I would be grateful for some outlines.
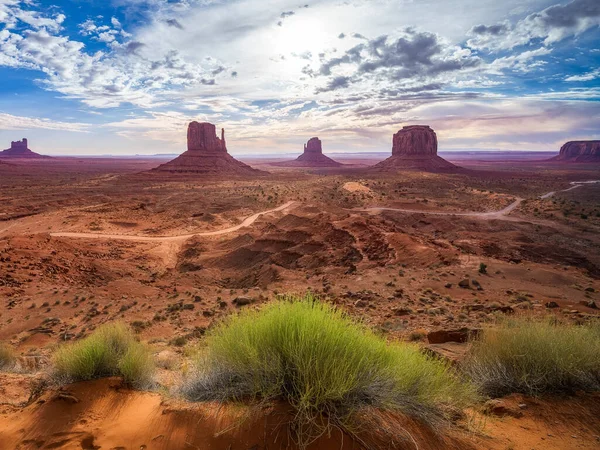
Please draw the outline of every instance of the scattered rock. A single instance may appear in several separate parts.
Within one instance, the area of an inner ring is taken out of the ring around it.
[[[252,298],[248,297],[240,296],[232,300],[232,304],[236,305],[238,307],[247,305],[252,304],[254,300]]]
[[[493,399],[486,402],[483,407],[483,411],[485,414],[499,416],[499,417],[506,416],[510,416],[516,418],[523,417],[523,412],[519,409],[516,408],[505,401],[500,399]]]
[[[559,308],[559,304],[554,301],[550,301],[546,303],[545,304],[546,308],[553,309],[555,308]]]
[[[460,281],[459,280],[458,286],[465,289],[469,289],[470,287],[470,283],[468,279],[464,279]]]
[[[427,336],[428,342],[431,344],[443,344],[449,342],[465,343],[466,342],[480,333],[480,330],[476,329],[462,328],[461,329],[451,330],[441,330],[430,332]]]

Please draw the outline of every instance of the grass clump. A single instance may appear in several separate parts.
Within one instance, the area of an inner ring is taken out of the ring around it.
[[[155,367],[152,354],[146,345],[137,341],[134,332],[124,324],[116,323],[102,325],[87,337],[77,342],[59,347],[53,355],[53,360],[56,378],[61,382],[70,382],[83,381],[112,376],[122,376],[126,383],[137,388],[145,388],[151,385]]]
[[[473,398],[470,386],[462,382],[447,364],[424,355],[415,345],[406,343],[390,344],[334,307],[308,295],[303,298],[290,298],[280,299],[257,310],[247,310],[231,317],[211,331],[207,337],[205,351],[199,354],[195,370],[187,378],[182,390],[185,397],[193,401],[216,401],[281,400],[288,402],[296,412],[298,441],[304,444],[327,430],[330,422],[349,429],[354,412],[366,406],[399,411],[427,420],[442,418],[449,407],[461,408]]]
[[[13,349],[7,344],[0,342],[0,370],[10,370],[15,366],[16,362],[16,355]]]
[[[485,329],[474,342],[465,363],[465,371],[483,393],[495,397],[517,392],[532,395],[547,393],[571,392],[576,390],[593,391],[600,390],[600,323],[580,326],[559,323],[554,320],[537,321],[526,318],[504,319],[498,326]]]

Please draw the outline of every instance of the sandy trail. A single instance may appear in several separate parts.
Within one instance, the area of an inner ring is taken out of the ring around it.
[[[53,232],[49,234],[54,237],[60,237],[96,239],[111,239],[126,240],[142,242],[158,242],[183,241],[198,236],[216,236],[228,234],[251,225],[260,217],[264,215],[285,210],[296,202],[290,201],[276,208],[260,212],[246,218],[241,224],[231,227],[225,229],[208,232],[169,236],[142,236],[134,235],[112,234],[85,233],[71,232]]]
[[[484,219],[498,219],[508,215],[514,210],[523,202],[523,198],[517,197],[515,201],[501,210],[488,212],[459,212],[437,211],[418,210],[381,207],[373,207],[362,209],[355,209],[352,211],[365,212],[371,212],[390,211],[410,213],[418,213],[432,215],[457,216],[472,217]],[[590,184],[600,183],[600,180],[591,180],[593,181],[577,182],[571,182],[572,187],[559,191],[553,191],[545,194],[539,197],[541,199],[546,199],[551,197],[558,192],[565,192]]]

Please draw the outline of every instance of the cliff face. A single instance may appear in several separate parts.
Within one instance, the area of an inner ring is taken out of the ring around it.
[[[437,136],[433,130],[428,126],[423,126],[417,125],[415,126],[406,126],[395,134],[393,138],[393,142],[392,155],[410,155],[433,156],[437,155],[438,144],[437,140]]]
[[[192,122],[188,125],[187,138],[187,151],[173,160],[152,170],[163,172],[196,173],[214,175],[255,175],[264,173],[237,160],[228,154],[225,139],[225,130],[221,129],[221,138],[217,137],[215,124]]]
[[[405,126],[393,136],[392,156],[374,166],[375,170],[389,171],[398,170],[446,171],[458,169],[458,167],[447,161],[437,155],[438,145],[437,136],[433,129],[425,125],[416,125],[414,126]]]
[[[218,153],[227,153],[224,129],[221,129],[221,140],[216,135],[216,126],[210,123],[205,123],[191,122],[188,127],[187,138],[187,145],[188,151],[193,151],[207,154],[215,152]]]
[[[600,162],[600,140],[592,140],[588,141],[571,141],[566,143],[561,147],[559,155],[551,160],[557,161],[574,162]]]

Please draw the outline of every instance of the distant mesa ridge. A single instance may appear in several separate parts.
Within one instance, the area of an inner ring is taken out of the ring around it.
[[[313,137],[305,144],[303,154],[294,160],[276,163],[272,164],[275,165],[285,167],[337,167],[342,166],[342,164],[324,155],[322,151],[322,141],[317,137]]]
[[[217,137],[215,125],[207,122],[201,123],[195,121],[188,124],[187,139],[187,151],[173,160],[154,169],[154,171],[169,172],[215,174],[236,174],[247,175],[264,173],[237,160],[228,154],[225,138],[225,130],[221,129],[221,138]]]
[[[382,170],[397,170],[406,169],[410,170],[443,171],[454,170],[460,168],[438,156],[438,145],[437,136],[433,129],[426,125],[414,125],[404,127],[393,136],[392,156],[374,166],[375,169]]]
[[[549,160],[551,161],[564,162],[600,162],[600,140],[590,140],[586,141],[570,141],[566,143],[561,147],[559,155]]]
[[[24,138],[19,141],[12,141],[9,149],[6,149],[0,152],[0,158],[15,158],[13,159],[24,158],[30,159],[51,158],[45,155],[41,155],[32,151],[28,147],[28,140]]]

